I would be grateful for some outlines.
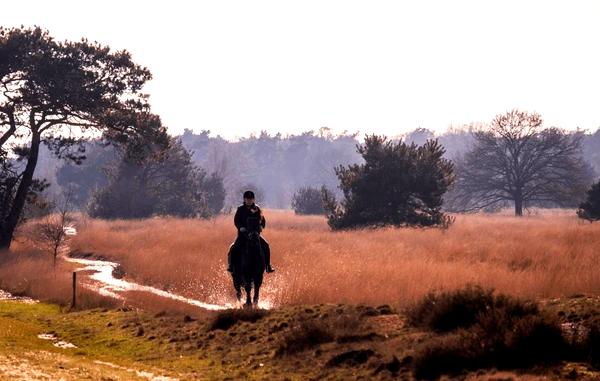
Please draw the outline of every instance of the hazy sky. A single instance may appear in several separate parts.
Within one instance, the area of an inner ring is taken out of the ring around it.
[[[397,135],[420,126],[443,132],[451,125],[490,120],[494,115],[515,107],[540,112],[548,124],[570,129],[578,127],[595,131],[600,122],[600,1],[326,1],[233,1],[225,0],[203,1],[117,1],[1,0],[0,23],[5,26],[38,25],[48,29],[58,39],[86,37],[132,53],[134,60],[148,67],[155,77],[144,89],[150,94],[153,107],[175,135],[187,128],[197,131],[208,129],[231,139],[259,131],[295,133],[327,126],[336,131],[374,132]]]

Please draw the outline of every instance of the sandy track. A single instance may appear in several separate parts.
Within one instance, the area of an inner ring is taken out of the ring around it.
[[[135,372],[131,372],[120,368],[115,368],[101,364],[92,363],[60,354],[44,351],[36,351],[34,352],[24,352],[18,356],[12,355],[0,354],[0,380],[86,380],[146,380],[153,379],[139,375]]]

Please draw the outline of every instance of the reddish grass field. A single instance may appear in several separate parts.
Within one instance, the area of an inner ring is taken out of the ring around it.
[[[460,288],[466,284],[477,284],[519,297],[540,298],[567,296],[580,293],[600,294],[600,224],[581,223],[571,211],[545,212],[520,218],[507,215],[477,215],[457,216],[456,223],[447,230],[402,228],[330,232],[323,217],[309,216],[296,216],[292,213],[266,210],[267,228],[264,233],[272,248],[272,262],[277,272],[266,276],[262,297],[273,305],[316,303],[345,303],[390,304],[403,307],[432,290]],[[193,298],[213,303],[232,302],[233,292],[229,276],[226,270],[226,252],[236,233],[230,216],[223,216],[211,221],[160,218],[134,221],[105,221],[85,219],[79,224],[79,234],[71,242],[72,249],[104,256],[122,264],[129,279],[174,291]]]

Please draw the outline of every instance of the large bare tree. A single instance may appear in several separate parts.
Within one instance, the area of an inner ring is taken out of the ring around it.
[[[557,128],[542,128],[543,121],[539,114],[517,110],[513,110],[503,114],[497,115],[488,128],[475,132],[472,149],[457,161],[457,180],[455,192],[455,203],[461,206],[460,210],[472,210],[510,202],[514,203],[515,215],[521,216],[525,206],[544,205],[568,206],[577,204],[578,198],[590,184],[592,173],[591,168],[583,161],[581,153],[581,134],[575,133],[569,134]]]
[[[141,93],[141,88],[152,76],[147,69],[134,63],[127,51],[111,51],[108,47],[82,40],[77,42],[60,42],[55,40],[45,31],[38,28],[29,29],[23,28],[6,29],[0,27],[0,159],[5,170],[0,178],[3,182],[0,187],[3,193],[0,214],[0,249],[6,249],[10,247],[14,231],[20,219],[26,202],[36,184],[34,176],[41,144],[46,144],[57,156],[79,162],[84,158],[83,150],[79,149],[78,140],[87,133],[101,134],[115,141],[127,141],[162,129],[159,118],[150,114],[146,96]]]

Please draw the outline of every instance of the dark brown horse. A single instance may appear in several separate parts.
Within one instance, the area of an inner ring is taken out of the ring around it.
[[[237,249],[237,253],[233,252],[232,260],[233,270],[232,274],[233,284],[236,291],[237,300],[241,301],[242,294],[241,290],[242,286],[246,292],[246,299],[245,306],[246,308],[258,306],[260,288],[262,284],[265,267],[264,257],[260,240],[260,235],[259,231],[250,231],[245,237]],[[254,294],[252,299],[250,294],[254,287]]]

